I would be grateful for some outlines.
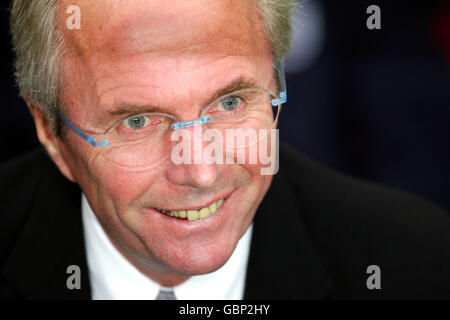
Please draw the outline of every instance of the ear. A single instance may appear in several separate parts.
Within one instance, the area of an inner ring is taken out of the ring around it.
[[[34,120],[37,134],[39,141],[43,144],[46,149],[48,153],[63,175],[74,183],[76,181],[72,172],[64,156],[63,151],[64,146],[61,140],[50,127],[45,113],[39,106],[34,103],[27,100],[27,104],[30,111]]]

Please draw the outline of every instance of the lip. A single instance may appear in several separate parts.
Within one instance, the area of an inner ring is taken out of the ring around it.
[[[222,206],[218,209],[216,213],[206,219],[199,219],[194,221],[190,221],[187,219],[178,218],[169,216],[163,213],[152,207],[146,209],[147,213],[151,213],[153,217],[154,217],[163,222],[168,223],[178,231],[184,230],[187,228],[192,231],[201,230],[198,228],[208,228],[208,225],[212,226],[217,224],[222,225],[221,220],[225,219],[223,213],[227,207],[228,200],[233,197],[237,189],[237,188],[231,192],[222,197],[220,197],[215,200],[210,201],[210,205],[211,204],[218,200],[223,199],[224,200]],[[178,210],[185,210],[184,208]]]
[[[211,200],[207,202],[206,203],[205,205],[197,206],[193,206],[185,207],[177,209],[173,208],[169,209],[161,208],[163,207],[157,207],[160,209],[167,211],[177,211],[186,210],[184,211],[191,210],[200,210],[200,209],[208,207],[214,203],[222,199],[224,200],[224,202],[233,194],[236,189],[233,190],[233,191],[220,197],[216,197],[215,200]],[[156,209],[156,207],[151,207],[151,209]]]

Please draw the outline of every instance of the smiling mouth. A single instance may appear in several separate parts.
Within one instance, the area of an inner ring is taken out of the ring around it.
[[[197,209],[175,210],[167,210],[156,208],[155,209],[160,212],[168,216],[183,219],[185,219],[189,221],[193,221],[201,219],[206,219],[211,216],[215,214],[218,209],[222,206],[224,199],[221,199],[204,208]]]

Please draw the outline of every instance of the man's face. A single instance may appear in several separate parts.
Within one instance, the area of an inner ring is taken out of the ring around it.
[[[203,0],[188,1],[180,0],[159,1],[139,0],[120,0],[116,1],[78,1],[81,11],[81,30],[63,30],[67,54],[64,59],[64,84],[63,101],[66,107],[66,116],[85,131],[93,134],[103,132],[112,124],[130,114],[113,114],[120,108],[155,106],[183,121],[197,118],[205,104],[217,90],[242,77],[254,80],[258,87],[275,91],[272,69],[271,49],[262,32],[262,25],[254,0],[211,1]],[[102,154],[102,148],[94,148],[69,129],[65,140],[60,145],[62,154],[75,180],[81,187],[111,241],[130,261],[151,278],[165,285],[174,285],[184,280],[189,275],[212,272],[222,266],[231,255],[238,241],[250,225],[256,210],[271,183],[271,177],[261,175],[259,166],[236,164],[173,164],[169,159],[150,169],[134,170],[116,165]],[[154,209],[185,210],[205,207],[220,199],[224,199],[222,207],[207,219],[192,221],[167,216]],[[65,9],[60,14],[60,25],[65,26]]]

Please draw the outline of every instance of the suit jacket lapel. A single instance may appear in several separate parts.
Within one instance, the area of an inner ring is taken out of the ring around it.
[[[40,183],[31,207],[29,217],[11,253],[3,267],[2,272],[9,283],[17,289],[24,299],[90,299],[90,288],[84,247],[83,232],[81,217],[81,193],[78,187],[67,180],[62,176],[45,154],[44,159],[40,158],[43,168],[43,172]],[[67,279],[70,275],[66,273],[69,265],[78,265],[81,270],[81,289],[68,290],[66,283]]]
[[[273,180],[271,187],[256,213],[248,267],[245,294],[245,299],[316,299],[325,298],[330,292],[332,288],[332,282],[321,263],[309,237],[296,202],[295,195],[288,181],[287,174],[280,164],[280,170]]]

